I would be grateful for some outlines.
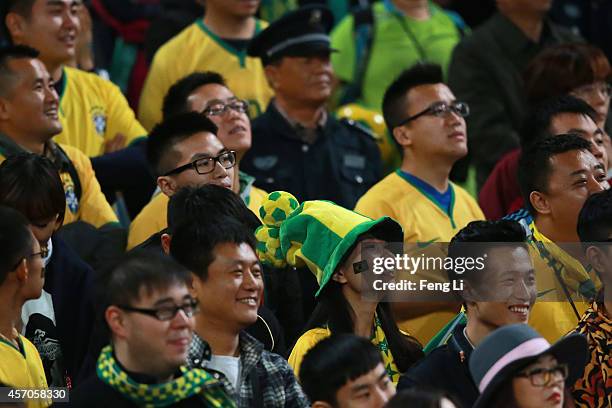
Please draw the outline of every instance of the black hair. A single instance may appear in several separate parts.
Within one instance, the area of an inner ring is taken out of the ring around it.
[[[577,231],[581,242],[586,243],[604,242],[608,240],[612,231],[612,189],[608,189],[594,194],[587,198],[579,214],[577,226]]]
[[[59,174],[53,163],[46,157],[31,153],[21,153],[8,158],[0,166],[0,204],[11,207],[21,212],[33,224],[47,220],[57,215],[60,223],[64,221],[66,202],[64,188]]]
[[[443,393],[437,390],[429,390],[419,388],[421,389],[415,389],[403,390],[399,392],[389,400],[385,406],[385,408],[402,408],[406,407],[415,408],[441,408],[441,403],[442,399],[447,399],[453,403],[456,407],[460,407],[460,404],[453,397],[446,393]]]
[[[172,237],[170,255],[204,281],[208,276],[208,268],[215,258],[214,250],[218,245],[226,243],[240,244],[245,243],[249,245],[255,253],[256,244],[253,232],[237,220],[226,216],[221,216],[207,223],[195,222],[188,220],[177,226]]]
[[[11,46],[6,46],[0,47],[0,95],[5,96],[15,82],[17,73],[10,68],[9,62],[14,59],[33,59],[39,57],[39,52],[36,50],[30,47],[22,45],[15,45]]]
[[[141,252],[137,251],[128,254],[123,258],[107,277],[104,287],[105,301],[106,305],[129,305],[140,299],[143,289],[148,293],[166,290],[176,285],[188,285],[191,278],[189,271],[169,257],[149,252]]]
[[[535,141],[529,147],[522,151],[519,161],[518,176],[519,183],[525,204],[533,216],[537,214],[530,200],[530,194],[534,191],[547,192],[549,179],[552,169],[551,158],[556,155],[575,150],[590,151],[591,143],[574,134],[563,134],[565,135],[549,136]]]
[[[342,284],[330,279],[318,297],[318,301],[307,324],[307,330],[327,325],[332,334],[349,333],[354,333],[354,312],[342,292]],[[400,372],[404,372],[417,361],[423,357],[422,346],[416,339],[401,332],[396,323],[389,303],[381,301],[375,309],[395,362]]]
[[[168,205],[167,217],[168,233],[172,234],[176,226],[188,221],[206,224],[215,222],[219,217],[226,216],[235,219],[244,225],[248,230],[253,231],[262,224],[254,213],[246,206],[241,198],[234,192],[226,188],[212,184],[195,187],[186,187],[182,188],[170,198]]]
[[[313,403],[317,401],[326,402],[333,406],[337,405],[336,395],[339,389],[351,381],[370,372],[383,362],[380,352],[368,339],[351,334],[334,334],[319,342],[304,355],[299,371],[299,381],[308,399]]]
[[[14,12],[24,17],[28,18],[31,16],[32,8],[36,0],[5,0],[6,4],[2,10],[2,18],[3,18],[2,22],[4,23],[4,19],[9,12]]]
[[[482,256],[492,248],[505,247],[510,243],[512,246],[523,247],[527,250],[527,235],[524,229],[518,222],[509,220],[497,220],[495,221],[473,221],[459,231],[451,240],[448,247],[448,257],[454,260],[461,258],[468,258],[475,259]],[[478,287],[486,274],[486,268],[480,271],[476,267],[466,272],[460,273],[452,269],[447,270],[450,282],[463,280],[470,283],[472,287]],[[457,263],[453,261],[453,266]]]
[[[419,63],[402,72],[385,91],[382,103],[383,116],[387,127],[391,132],[403,120],[406,118],[408,92],[413,88],[422,85],[444,83],[442,69],[439,65],[433,64]]]
[[[570,95],[563,95],[546,100],[534,108],[523,123],[520,134],[521,144],[523,149],[527,148],[535,141],[551,135],[550,130],[553,119],[558,115],[566,113],[570,113],[582,115],[590,118],[595,123],[597,123],[597,113],[589,104],[582,100]]]
[[[217,126],[210,120],[201,114],[194,112],[187,112],[166,119],[154,127],[147,139],[147,158],[156,175],[162,175],[171,170],[173,165],[174,158],[173,151],[173,147],[177,144],[197,133],[206,132],[217,135]]]
[[[0,285],[4,282],[8,274],[18,266],[19,260],[29,255],[33,249],[34,239],[29,227],[29,222],[23,215],[14,209],[0,205]]]
[[[164,99],[162,108],[163,118],[167,118],[182,113],[190,112],[191,108],[188,102],[188,98],[196,89],[209,84],[216,84],[226,86],[226,82],[222,76],[215,72],[207,71],[209,72],[196,72],[186,76],[179,80],[170,87]]]

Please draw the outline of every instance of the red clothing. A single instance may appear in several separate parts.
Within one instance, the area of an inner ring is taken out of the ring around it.
[[[488,220],[496,220],[523,207],[523,200],[518,181],[518,166],[521,150],[518,148],[504,155],[500,161],[495,166],[479,193],[479,204],[485,215]]]

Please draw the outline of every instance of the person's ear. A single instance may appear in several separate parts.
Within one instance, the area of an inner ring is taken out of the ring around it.
[[[166,233],[162,233],[160,238],[161,244],[162,249],[165,254],[168,255],[170,254],[171,240],[172,239],[170,235]]]
[[[346,277],[346,273],[347,273],[343,266],[339,268],[337,272],[332,275],[332,280],[333,280],[341,284],[346,284],[348,281]]]
[[[313,408],[334,408],[329,403],[321,401],[316,401],[310,406]]]
[[[121,338],[127,337],[127,331],[125,318],[123,311],[116,306],[112,305],[105,310],[105,319],[112,333],[117,336]]]
[[[550,204],[545,194],[538,191],[532,191],[529,196],[529,199],[531,204],[538,214],[550,214],[551,212]]]
[[[277,90],[276,89],[278,85],[279,71],[277,64],[269,64],[264,67],[264,72],[267,79],[268,83],[273,90]]]
[[[4,98],[0,98],[0,121],[7,121],[11,119],[10,108],[8,100]]]
[[[29,270],[27,265],[27,261],[24,257],[20,262],[16,269],[15,269],[17,280],[22,284],[26,283],[29,277]]]
[[[175,194],[178,189],[177,184],[173,178],[169,176],[159,176],[157,179],[157,184],[162,192],[167,196],[170,197]]]
[[[4,22],[9,35],[12,40],[12,42],[18,44],[25,34],[27,30],[25,18],[17,13],[13,12],[10,12],[6,14]]]
[[[412,146],[412,135],[410,131],[404,126],[398,126],[392,129],[392,134],[394,139],[402,148]]]
[[[586,259],[587,263],[593,267],[597,272],[601,272],[606,271],[607,267],[607,263],[605,261],[605,255],[599,247],[595,246],[589,246],[586,250]]]

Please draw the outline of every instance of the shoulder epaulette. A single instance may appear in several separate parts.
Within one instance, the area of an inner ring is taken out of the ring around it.
[[[372,131],[372,130],[363,124],[352,119],[342,118],[344,119],[340,119],[340,122],[344,124],[346,126],[352,129],[356,129],[357,130],[364,135],[368,136],[370,138],[375,141],[380,138]]]

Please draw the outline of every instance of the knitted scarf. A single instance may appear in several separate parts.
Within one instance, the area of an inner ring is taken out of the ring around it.
[[[102,350],[97,363],[97,374],[101,381],[107,384],[138,405],[149,408],[167,407],[196,395],[200,395],[204,407],[217,408],[235,407],[235,403],[228,397],[220,383],[210,374],[200,368],[188,369],[184,367],[180,368],[182,376],[168,382],[159,384],[143,384],[135,382],[119,365],[113,355],[112,348],[109,344]],[[219,386],[211,386],[215,384]]]

